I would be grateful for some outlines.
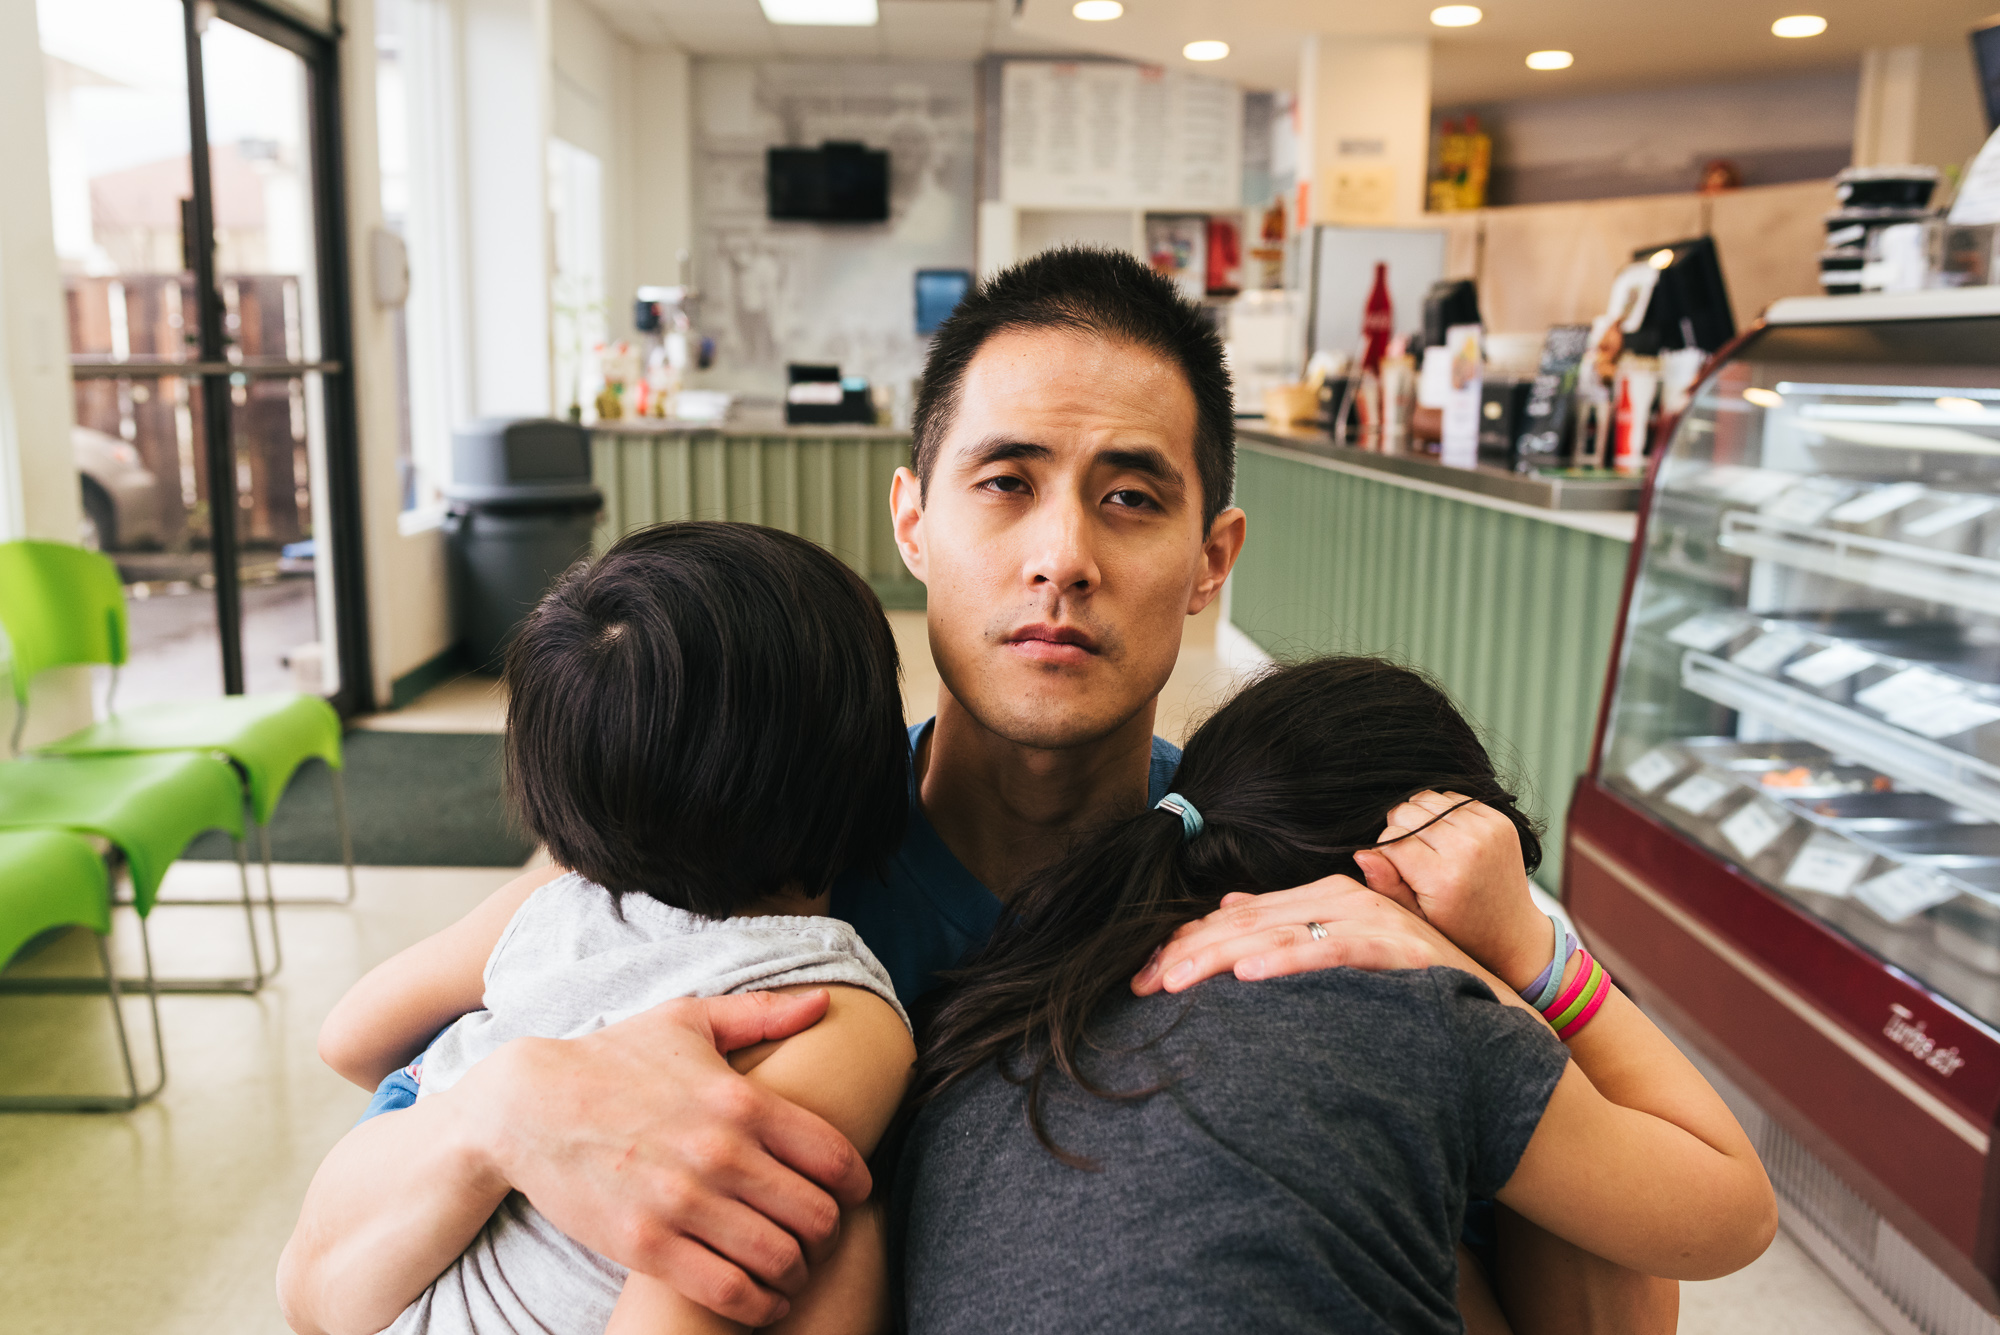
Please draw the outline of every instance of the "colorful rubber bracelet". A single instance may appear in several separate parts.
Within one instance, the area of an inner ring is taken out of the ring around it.
[[[1559,1034],[1577,1018],[1604,984],[1605,976],[1601,965],[1591,958],[1588,983],[1583,991],[1568,1006],[1549,1018],[1549,1022]]]
[[[1557,1037],[1566,1042],[1579,1033],[1588,1025],[1605,1003],[1612,991],[1612,985],[1607,974],[1589,1003],[1579,1015],[1568,1025],[1557,1030]]]
[[[1550,1018],[1566,1009],[1582,995],[1586,989],[1593,960],[1588,951],[1580,947],[1574,956],[1579,962],[1575,975],[1554,1002],[1540,1009],[1545,1018]]]
[[[1570,962],[1581,948],[1575,936],[1565,929],[1559,928],[1562,932],[1562,943],[1552,964],[1547,982],[1538,992],[1533,1002],[1540,1010],[1553,1004],[1562,990],[1564,977]]]
[[[1573,945],[1566,947],[1566,943],[1573,943],[1574,938],[1570,937],[1561,922],[1551,915],[1548,919],[1554,931],[1551,963],[1522,990],[1522,996],[1538,1009],[1554,998],[1552,988],[1559,986],[1563,970]]]

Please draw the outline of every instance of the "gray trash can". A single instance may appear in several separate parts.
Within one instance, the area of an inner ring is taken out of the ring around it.
[[[588,433],[575,423],[539,419],[485,419],[453,434],[453,482],[442,490],[448,507],[444,523],[455,628],[468,661],[481,670],[498,671],[508,639],[527,613],[569,565],[587,555],[603,496],[591,482]]]

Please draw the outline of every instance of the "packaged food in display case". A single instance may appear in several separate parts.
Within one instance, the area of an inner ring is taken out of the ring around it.
[[[1943,1275],[1961,1298],[2000,1311],[2000,1180],[1991,1145],[2000,1099],[2000,290],[1963,290],[1780,302],[1712,367],[1656,459],[1633,555],[1592,768],[1579,783],[1566,830],[1564,896],[1585,936],[1622,985],[1763,1111],[1794,1154],[1854,1198],[1848,1216],[1772,1168],[1781,1198],[1893,1298]],[[1908,1242],[1893,1264],[1841,1232],[1851,1225]]]

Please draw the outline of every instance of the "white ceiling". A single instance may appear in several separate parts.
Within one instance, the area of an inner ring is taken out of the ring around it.
[[[1110,23],[1085,23],[1070,16],[1070,0],[1018,0],[974,0],[879,0],[881,22],[873,28],[779,27],[764,21],[756,0],[590,0],[613,25],[638,42],[673,42],[698,55],[774,58],[971,59],[988,52],[1102,53],[1193,69],[1259,88],[1290,88],[1295,81],[1300,40],[1308,33],[1433,39],[1433,102],[1443,104],[1686,84],[1855,65],[1866,48],[1922,42],[1960,43],[1973,25],[1991,12],[1996,0],[1543,0],[1480,0],[1487,18],[1473,28],[1450,30],[1430,26],[1427,15],[1438,0],[1125,0],[1126,16]],[[1795,12],[1820,13],[1830,21],[1825,35],[1787,41],[1769,33],[1771,20]],[[1527,52],[1547,48],[1570,49],[1577,59],[1570,70],[1539,74],[1524,67]],[[1191,39],[1227,40],[1229,59],[1195,67],[1178,54]]]

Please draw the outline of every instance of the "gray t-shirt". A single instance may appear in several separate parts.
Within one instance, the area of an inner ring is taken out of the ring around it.
[[[481,1059],[515,1037],[577,1038],[668,1000],[767,990],[801,984],[845,984],[869,989],[902,1012],[885,971],[847,923],[824,917],[780,916],[711,920],[670,907],[640,893],[618,896],[572,872],[537,890],[513,917],[485,967],[484,1009],[460,1018],[436,1040],[424,1056],[419,1099],[449,1088]],[[628,1272],[561,1233],[518,1193],[512,1193],[461,1257],[387,1329],[393,1335],[565,1335],[602,1332],[612,1313]]]
[[[966,1332],[1458,1332],[1455,1245],[1468,1193],[1491,1194],[1510,1178],[1568,1058],[1546,1026],[1460,971],[1368,973],[1345,969],[1248,984],[1217,978],[1180,997],[1114,998],[1098,1017],[1085,1073],[1113,1091],[1173,1083],[1136,1103],[1096,1100],[1055,1075],[1044,1108],[1056,1144],[1097,1162],[1100,1172],[1067,1167],[1040,1146],[1025,1123],[1024,1091],[989,1065],[921,1112],[900,1159],[895,1192],[908,1329],[914,1335]]]

